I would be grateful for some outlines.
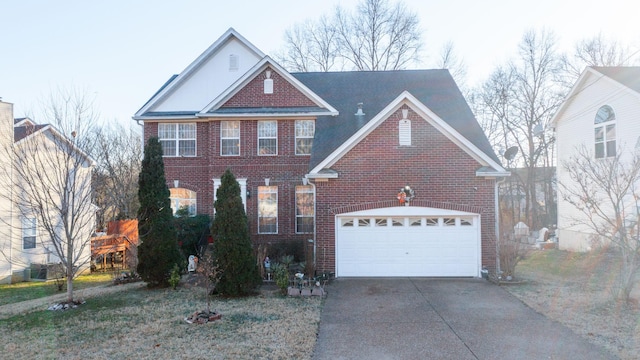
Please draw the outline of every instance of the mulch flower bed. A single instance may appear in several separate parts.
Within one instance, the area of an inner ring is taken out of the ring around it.
[[[220,318],[223,316],[215,311],[202,311],[197,311],[192,314],[184,319],[187,323],[192,324],[203,324],[222,319]]]

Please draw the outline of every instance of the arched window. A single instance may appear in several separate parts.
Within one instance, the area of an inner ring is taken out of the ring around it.
[[[595,117],[594,124],[595,124],[594,133],[595,157],[598,158],[612,157],[616,155],[616,133],[615,122],[616,118],[613,109],[607,105],[603,105],[598,111]]]
[[[184,215],[185,213],[190,216],[196,216],[196,192],[188,189],[182,188],[170,188],[170,194],[171,206],[174,216],[179,211]]]

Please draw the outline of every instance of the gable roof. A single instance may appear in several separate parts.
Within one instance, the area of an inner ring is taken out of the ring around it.
[[[316,122],[316,130],[310,164],[310,169],[314,169],[370,121],[391,104],[408,99],[422,105],[454,130],[495,164],[499,166],[500,162],[488,140],[450,74],[447,70],[399,70],[393,71],[318,72],[314,73],[291,73],[296,78],[338,110],[339,116],[319,116]],[[360,117],[355,115],[358,103],[363,103],[364,116]]]
[[[573,86],[563,102],[554,115],[550,123],[554,128],[558,121],[571,102],[583,89],[588,78],[595,76],[594,82],[606,80],[615,82],[620,86],[630,91],[634,92],[640,98],[640,67],[591,67],[586,67]]]
[[[14,143],[18,144],[27,140],[26,139],[46,132],[50,132],[52,136],[57,138],[67,146],[70,146],[73,151],[90,164],[90,166],[95,166],[95,160],[76,145],[60,132],[53,126],[49,124],[34,124],[32,123],[21,126],[14,126]]]
[[[234,38],[247,48],[249,52],[261,59],[266,55],[231,27],[223,35],[219,38],[186,68],[180,74],[172,76],[135,114],[133,118],[136,119],[146,116],[149,111],[159,104],[182,84],[186,82],[207,60],[216,54],[229,41]],[[197,111],[190,111],[192,115],[201,109],[193,109]],[[171,114],[161,114],[167,116],[171,116]],[[176,116],[183,116],[183,114],[179,114]]]
[[[300,113],[305,113],[309,115],[328,115],[335,116],[339,112],[324,99],[313,92],[306,86],[296,78],[275,62],[268,56],[265,57],[227,89],[216,98],[211,101],[198,115],[206,117],[215,114],[223,114],[229,116],[237,115],[244,116],[248,113],[257,114],[262,114],[271,116],[278,115],[286,115]],[[253,79],[268,68],[276,72],[281,76],[298,91],[314,103],[317,107],[265,108],[222,108],[225,102],[240,91]]]

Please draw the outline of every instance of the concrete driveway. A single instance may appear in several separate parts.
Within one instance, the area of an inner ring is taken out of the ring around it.
[[[502,288],[481,279],[433,279],[417,278],[351,279],[336,279],[328,288],[328,295],[322,312],[318,339],[313,356],[313,360],[332,359],[513,359],[616,359],[604,349],[591,344],[564,326],[538,313],[525,305]]]

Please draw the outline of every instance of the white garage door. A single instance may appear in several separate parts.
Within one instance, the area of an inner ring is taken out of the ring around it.
[[[478,277],[480,269],[480,227],[478,214],[422,207],[395,207],[343,214],[336,216],[336,275],[340,277],[366,277],[370,276],[395,277],[405,276],[446,277]]]

